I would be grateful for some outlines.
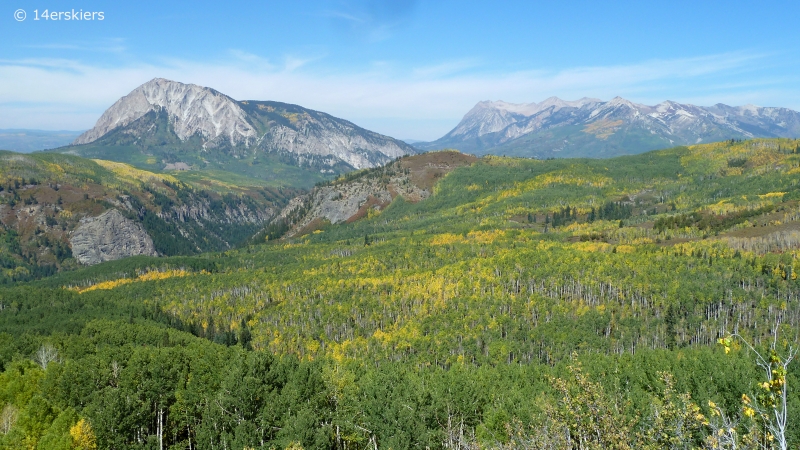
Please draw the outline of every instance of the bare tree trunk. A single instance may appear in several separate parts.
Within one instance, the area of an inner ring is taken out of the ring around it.
[[[159,446],[159,450],[163,450],[163,408],[159,408],[158,417],[158,426]]]

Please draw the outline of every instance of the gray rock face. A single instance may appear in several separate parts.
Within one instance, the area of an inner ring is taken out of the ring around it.
[[[365,173],[354,179],[316,187],[310,193],[295,198],[273,219],[272,224],[281,222],[291,224],[285,237],[292,237],[308,231],[315,222],[326,221],[334,224],[353,221],[381,211],[389,205],[398,196],[409,202],[416,203],[431,196],[435,181],[454,169],[473,163],[477,158],[456,152],[433,152],[401,159],[385,166]]]
[[[477,104],[466,114],[462,120],[446,137],[455,138],[476,138],[487,134],[499,132],[514,124],[524,121],[528,118],[548,109],[557,110],[563,108],[582,108],[588,105],[594,105],[602,103],[599,99],[582,98],[576,101],[564,101],[556,97],[551,97],[539,103],[515,104],[499,101],[482,101]]]
[[[137,255],[157,256],[152,239],[139,224],[126,218],[118,210],[112,209],[94,218],[83,219],[81,224],[73,233],[70,239],[73,255],[80,263],[91,265]]]
[[[202,135],[207,144],[217,141],[226,141],[233,145],[248,143],[254,139],[257,131],[248,123],[245,113],[234,100],[227,96],[211,89],[192,84],[185,84],[160,78],[156,78],[140,86],[106,110],[94,127],[77,138],[73,143],[77,145],[93,142],[112,130],[129,124],[153,110],[165,110],[171,119],[176,134],[183,141],[196,134]]]
[[[379,204],[387,204],[392,201],[392,196],[388,189],[382,189],[379,183],[371,180],[365,182],[353,183],[347,185],[322,187],[313,194],[313,204],[310,217],[321,217],[335,224],[343,222],[356,215],[360,208],[366,204],[371,195]]]
[[[289,153],[303,166],[306,160],[317,160],[331,166],[340,161],[345,163],[356,169],[370,168],[385,164],[396,158],[413,152],[410,146],[398,141],[361,129],[351,123],[318,113],[313,115],[309,114],[291,125],[273,124],[260,139],[259,146],[268,152]]]
[[[291,237],[296,235],[307,226],[317,219],[323,219],[333,224],[341,223],[355,217],[361,212],[366,213],[365,207],[380,210],[389,204],[393,198],[391,191],[375,180],[358,180],[360,181],[333,186],[327,186],[316,188],[309,194],[293,199],[274,220],[284,220],[305,206],[309,210],[299,219],[285,235]],[[430,194],[426,191],[421,195],[426,197]]]

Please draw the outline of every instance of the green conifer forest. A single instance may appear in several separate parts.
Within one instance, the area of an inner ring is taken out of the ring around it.
[[[796,358],[800,326],[800,156],[796,139],[754,139],[681,147],[610,159],[532,159],[485,156],[433,180],[430,197],[416,201],[399,195],[383,209],[371,209],[359,219],[338,224],[323,223],[288,237],[289,223],[249,225],[222,232],[198,225],[192,240],[168,239],[175,232],[156,214],[165,203],[206,196],[212,208],[284,206],[291,196],[276,188],[211,192],[173,181],[128,175],[73,156],[71,166],[93,170],[82,183],[136,197],[151,218],[162,257],[138,256],[87,267],[75,263],[67,247],[54,247],[43,262],[21,249],[47,232],[1,230],[0,262],[6,282],[0,291],[0,449],[404,449],[408,448],[597,449],[783,449],[800,447],[800,365]],[[387,178],[403,159],[383,167],[345,175],[324,186]],[[13,189],[20,169],[0,168],[0,186]],[[53,185],[55,176],[41,169],[35,186]],[[424,161],[435,153],[405,157]],[[20,266],[30,275],[13,278]]]

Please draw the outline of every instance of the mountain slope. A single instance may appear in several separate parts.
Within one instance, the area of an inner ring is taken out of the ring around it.
[[[179,139],[183,141],[198,133],[204,140],[203,147],[212,147],[222,142],[233,144],[246,143],[255,136],[255,131],[246,120],[244,113],[232,99],[214,90],[191,84],[178,83],[163,79],[155,79],[140,86],[113,104],[100,118],[94,127],[81,135],[73,143],[77,145],[91,143],[105,135],[110,131],[130,124],[151,111],[164,111],[171,120],[174,132]]]
[[[520,104],[487,101],[478,103],[451,132],[434,142],[414,144],[421,149],[455,148],[479,154],[492,154],[544,158],[551,157],[607,157],[625,154],[632,154],[667,147],[733,139],[746,139],[756,137],[800,137],[800,113],[784,108],[765,108],[753,106],[733,107],[720,104],[710,107],[703,107],[666,101],[654,106],[636,104],[619,97],[606,102],[587,97],[571,103],[552,97],[540,103]]]
[[[91,264],[133,255],[183,255],[230,248],[249,238],[269,221],[297,191],[254,187],[212,189],[204,185],[194,186],[171,176],[143,171],[121,163],[53,153],[37,153],[26,155],[0,151],[0,264],[3,268],[0,282],[25,279],[48,274],[56,270],[74,268],[78,263]]]
[[[349,174],[331,182],[315,187],[310,193],[294,198],[271,222],[266,232],[270,239],[278,236],[291,237],[314,231],[328,224],[335,224],[354,221],[381,212],[398,197],[407,202],[414,203],[428,198],[432,193],[434,184],[442,177],[456,168],[467,166],[477,161],[479,158],[454,151],[439,151],[402,158],[379,168]]]
[[[149,170],[163,169],[167,163],[183,162],[193,170],[218,169],[247,174],[265,180],[281,172],[292,172],[292,167],[303,167],[317,173],[316,177],[308,173],[282,177],[287,183],[303,177],[317,182],[320,173],[336,173],[381,165],[401,156],[415,153],[414,149],[404,142],[363,129],[345,120],[295,105],[266,101],[237,101],[213,89],[161,79],[153,79],[119,100],[104,113],[93,128],[76,139],[72,146],[60,150],[77,155],[99,157],[127,162]]]
[[[795,253],[800,246],[800,140],[761,139],[682,147],[610,159],[558,159],[545,161],[489,156],[476,160],[453,153],[409,157],[387,167],[368,171],[315,189],[305,213],[338,224],[307,228],[293,237],[205,257],[220,264],[214,274],[195,272],[184,280],[138,281],[103,288],[102,297],[159,305],[182,324],[196,330],[233,331],[247,322],[254,347],[303,358],[392,362],[448,367],[464,365],[554,363],[577,350],[607,354],[714,346],[723,329],[747,331],[752,339],[769,339],[775,311],[786,311],[781,320],[794,334],[800,321],[797,309],[800,262]],[[423,187],[413,176],[444,162],[450,160],[448,173],[430,178],[430,195],[414,202],[399,194],[386,207],[372,208],[388,198],[364,202],[354,215],[325,216],[327,205],[404,185],[397,182],[407,171],[411,185]],[[118,279],[136,279],[135,273],[120,275],[110,267],[107,271],[65,273],[60,284],[87,286]]]

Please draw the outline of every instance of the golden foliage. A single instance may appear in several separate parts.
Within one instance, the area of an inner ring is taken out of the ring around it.
[[[486,199],[490,203],[509,198],[518,196],[525,192],[560,185],[581,186],[599,188],[604,187],[614,182],[611,178],[604,176],[591,173],[577,173],[573,170],[565,170],[542,174],[528,181],[515,183],[513,188],[502,191],[493,198]]]
[[[193,274],[192,273],[182,269],[178,270],[156,271],[146,272],[135,278],[123,278],[115,280],[104,281],[84,288],[76,287],[70,288],[79,293],[89,292],[95,290],[110,290],[123,285],[136,282],[141,282],[167,279],[175,277],[185,277]],[[202,271],[201,274],[209,274],[205,271]]]
[[[99,283],[93,285],[82,289],[77,287],[72,289],[80,293],[88,292],[95,290],[108,290],[113,289],[119,286],[133,282],[133,279],[127,278],[122,278],[124,279],[112,280]]]
[[[472,231],[468,233],[467,237],[467,241],[484,244],[488,244],[492,243],[496,240],[505,236],[507,232],[504,230],[488,230],[484,231]]]
[[[73,440],[74,448],[81,450],[96,450],[97,448],[96,438],[89,422],[84,419],[80,419],[77,424],[70,428],[70,434]]]
[[[580,242],[572,245],[572,247],[578,250],[586,252],[601,252],[606,253],[610,251],[612,247],[610,244],[603,242]]]
[[[93,159],[93,161],[102,167],[112,172],[120,178],[126,181],[133,182],[131,181],[152,182],[154,181],[159,182],[168,181],[172,183],[180,183],[175,177],[168,175],[157,174],[136,168],[127,164],[123,163],[97,159]]]
[[[585,133],[595,135],[598,139],[602,139],[604,140],[613,135],[616,130],[624,123],[623,120],[612,121],[608,120],[601,120],[587,125],[582,131]]]
[[[433,237],[430,242],[431,245],[446,245],[458,243],[462,243],[463,239],[461,235],[454,234],[450,233],[442,233],[444,234],[439,234]]]

